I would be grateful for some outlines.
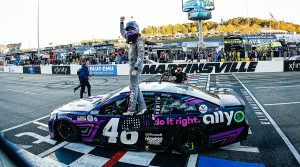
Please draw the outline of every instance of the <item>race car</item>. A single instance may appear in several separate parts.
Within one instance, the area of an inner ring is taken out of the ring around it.
[[[183,153],[198,153],[211,148],[216,148],[238,142],[247,138],[249,127],[245,117],[245,103],[238,97],[229,94],[215,95],[193,86],[166,82],[141,82],[140,87],[148,108],[148,112],[142,115],[127,116],[122,114],[128,109],[130,91],[129,87],[122,88],[107,94],[74,101],[56,109],[51,114],[48,124],[51,137],[57,140],[65,140],[71,142],[83,142],[103,147],[109,147],[118,149],[155,151],[156,152],[166,151],[174,148]]]

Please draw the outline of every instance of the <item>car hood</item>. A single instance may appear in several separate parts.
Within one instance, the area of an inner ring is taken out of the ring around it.
[[[61,107],[57,109],[57,110],[61,112],[65,112],[78,111],[87,112],[91,110],[95,107],[100,103],[101,103],[101,99],[105,96],[101,95],[100,96],[96,96],[84,99],[77,100],[64,105]]]

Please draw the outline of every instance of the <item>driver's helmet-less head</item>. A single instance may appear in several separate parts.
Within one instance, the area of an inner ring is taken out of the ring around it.
[[[139,28],[138,24],[134,21],[130,21],[126,23],[125,32],[125,34],[127,37],[139,34]]]

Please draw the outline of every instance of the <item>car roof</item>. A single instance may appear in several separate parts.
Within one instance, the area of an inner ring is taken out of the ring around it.
[[[220,105],[220,101],[219,97],[206,91],[207,90],[200,89],[196,87],[188,85],[172,83],[170,82],[160,82],[162,83],[156,82],[142,82],[139,86],[141,90],[142,91],[149,92],[153,92],[170,93],[181,94],[195,97],[200,98],[203,100],[219,105]],[[116,96],[120,94],[130,92],[129,86],[128,86],[124,88],[114,95]]]

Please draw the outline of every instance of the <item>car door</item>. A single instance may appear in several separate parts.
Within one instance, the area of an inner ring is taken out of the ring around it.
[[[126,116],[122,114],[127,111],[129,102],[129,94],[124,94],[114,98],[114,100],[110,100],[104,104],[99,107],[97,111],[93,113],[97,115],[98,123],[99,123],[97,133],[95,140],[98,144],[108,146],[117,146],[121,148],[136,148],[143,147],[145,138],[144,132],[148,129],[153,122],[151,113],[146,114],[139,116]],[[154,107],[154,102],[153,97],[146,95],[145,100],[148,106],[150,106],[149,111],[151,112],[151,106]],[[139,106],[136,107],[139,108]]]

